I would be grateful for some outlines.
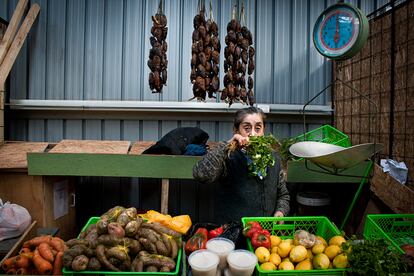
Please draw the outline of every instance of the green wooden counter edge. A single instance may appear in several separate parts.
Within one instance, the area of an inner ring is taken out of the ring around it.
[[[197,161],[202,157],[196,156],[158,155],[136,155],[114,154],[99,154],[77,153],[27,153],[28,167],[28,175],[35,175],[89,176],[133,177],[155,178],[176,179],[193,179],[192,172],[192,168]]]
[[[362,176],[366,175],[366,168],[370,165],[372,161],[365,161],[353,167],[348,169],[340,174],[352,175],[361,176],[359,177],[353,177],[334,175],[316,172],[307,169],[305,165],[305,160],[299,161],[289,161],[288,166],[287,181],[290,182],[313,183],[361,183]],[[322,170],[312,163],[308,161],[308,167],[314,170],[322,171]]]

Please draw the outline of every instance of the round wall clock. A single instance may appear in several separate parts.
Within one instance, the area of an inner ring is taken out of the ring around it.
[[[327,8],[318,18],[314,26],[313,33],[313,40],[315,47],[320,54],[334,60],[346,59],[351,57],[360,51],[364,45],[367,39],[369,31],[369,25],[367,17],[358,9],[347,3],[337,3]]]

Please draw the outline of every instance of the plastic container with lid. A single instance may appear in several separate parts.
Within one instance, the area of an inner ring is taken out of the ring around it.
[[[216,276],[217,272],[217,268],[220,260],[218,255],[206,249],[200,249],[202,250],[198,250],[191,253],[188,259],[189,265],[191,266],[192,274],[194,276]]]
[[[241,249],[231,251],[227,257],[227,261],[229,268],[230,275],[245,276],[249,276],[253,274],[256,265],[258,261],[258,260],[255,254],[247,250]]]
[[[235,245],[234,242],[226,238],[216,237],[218,238],[214,238],[207,241],[206,246],[207,249],[217,254],[220,258],[219,268],[223,269],[223,268],[227,266],[227,261],[226,259],[229,253],[235,249]]]

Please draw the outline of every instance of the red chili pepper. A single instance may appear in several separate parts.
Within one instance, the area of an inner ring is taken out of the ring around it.
[[[219,227],[215,229],[209,231],[208,235],[208,239],[211,239],[216,237],[223,233],[224,229],[223,231],[223,227]]]
[[[187,254],[189,254],[194,251],[201,249],[205,249],[206,247],[206,243],[208,239],[208,230],[205,228],[198,228],[194,235],[186,242],[185,246],[185,250]]]
[[[270,235],[269,231],[265,230],[262,229],[255,232],[254,233],[251,239],[252,246],[253,246],[255,250],[258,247],[262,246],[266,248],[270,248],[271,244]]]
[[[247,222],[243,230],[244,237],[245,236],[251,238],[254,232],[259,231],[257,230],[262,230],[262,229],[261,225],[257,222],[255,221],[251,221],[253,222]]]

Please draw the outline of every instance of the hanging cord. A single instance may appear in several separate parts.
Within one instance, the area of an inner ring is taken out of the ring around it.
[[[165,5],[164,0],[161,0],[159,1],[158,14],[164,14],[163,10]]]
[[[239,19],[237,17],[237,15],[238,7],[236,2],[233,6],[232,13],[232,14],[231,18],[235,20]]]
[[[244,1],[242,1],[242,5],[240,15],[240,22],[242,26],[247,26],[247,21],[245,11]]]
[[[205,12],[205,0],[199,0],[198,3],[197,11],[199,12],[201,11]]]
[[[210,0],[209,3],[210,10],[209,13],[209,17],[212,22],[214,22],[214,18],[212,4],[212,0]]]

